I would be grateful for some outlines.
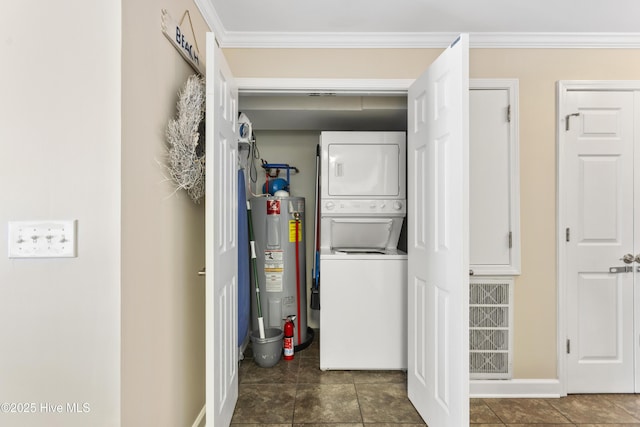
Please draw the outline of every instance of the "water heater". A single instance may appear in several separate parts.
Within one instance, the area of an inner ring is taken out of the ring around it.
[[[290,316],[295,316],[294,345],[300,349],[309,344],[314,335],[307,330],[306,287],[306,258],[304,229],[305,221],[305,199],[301,197],[259,197],[251,199],[251,213],[253,223],[257,270],[262,312],[266,329],[272,327],[283,329],[285,319]],[[252,321],[254,330],[258,329],[256,297],[252,296]]]

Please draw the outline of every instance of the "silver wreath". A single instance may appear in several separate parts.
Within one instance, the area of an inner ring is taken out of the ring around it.
[[[205,193],[205,170],[204,127],[205,105],[205,83],[203,78],[197,75],[192,75],[187,80],[179,95],[179,99],[177,103],[177,118],[169,120],[166,132],[168,153],[167,168],[171,177],[179,189],[184,189],[195,203],[199,203]]]

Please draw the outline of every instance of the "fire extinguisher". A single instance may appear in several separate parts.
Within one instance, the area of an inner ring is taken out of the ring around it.
[[[293,320],[295,320],[295,316],[289,316],[285,319],[284,328],[284,339],[283,343],[284,349],[284,360],[294,360],[294,325]]]

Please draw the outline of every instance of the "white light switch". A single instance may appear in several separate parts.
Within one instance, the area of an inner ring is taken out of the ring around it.
[[[9,258],[41,258],[64,257],[76,257],[76,220],[68,221],[14,221],[8,223],[8,254]]]

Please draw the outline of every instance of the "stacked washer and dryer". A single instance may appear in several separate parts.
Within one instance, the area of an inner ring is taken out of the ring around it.
[[[407,255],[398,246],[406,213],[406,134],[402,132],[322,132],[320,142],[321,155],[320,204],[320,262],[321,284],[320,337],[320,366],[322,370],[340,369],[351,370],[406,369],[407,365]]]

